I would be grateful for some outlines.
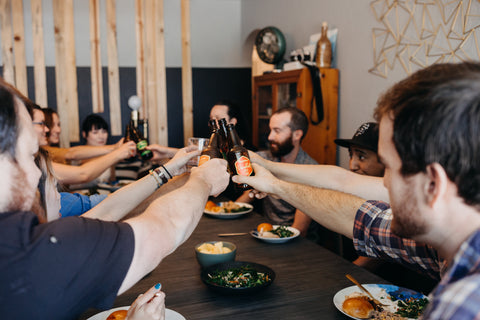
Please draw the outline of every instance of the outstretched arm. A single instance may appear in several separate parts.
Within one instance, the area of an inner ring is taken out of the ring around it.
[[[193,168],[188,181],[181,187],[168,193],[152,202],[143,214],[125,221],[132,226],[135,238],[135,249],[134,256],[129,269],[119,291],[119,295],[130,287],[158,265],[162,259],[172,252],[190,236],[202,216],[205,205],[209,195],[217,195],[227,188],[229,178],[226,161],[222,159],[211,159],[201,166]]]
[[[353,230],[355,215],[359,207],[366,201],[353,195],[326,189],[284,181],[279,179],[274,176],[267,170],[254,162],[253,167],[255,172],[255,176],[233,176],[233,181],[239,183],[246,183],[260,191],[275,195],[286,201],[325,227],[335,232],[340,233],[350,238],[353,238]]]
[[[269,161],[250,151],[249,154],[252,162],[257,163],[264,167],[280,179],[291,182],[304,184],[320,188],[330,189],[352,194],[365,199],[372,200],[381,200],[389,203],[388,190],[384,187],[382,178],[363,175],[358,174],[337,166],[329,165],[300,165],[285,163]]]
[[[89,211],[82,215],[83,217],[94,218],[110,221],[118,221],[126,216],[130,212],[134,215],[143,212],[153,200],[166,193],[183,185],[188,178],[187,175],[175,178],[170,181],[157,190],[157,180],[150,174],[116,191]],[[170,160],[165,166],[170,174],[174,176],[180,175],[186,171],[185,164],[193,157],[198,156],[200,150],[188,151],[187,147],[179,150],[173,159]]]
[[[120,147],[123,143],[123,138],[113,145],[97,146],[92,146],[86,145],[76,146],[68,148],[63,148],[48,146],[43,146],[43,148],[48,151],[49,155],[53,162],[63,163],[74,160],[84,160],[93,158],[105,155]]]
[[[131,141],[124,144],[119,148],[105,155],[87,162],[79,166],[74,166],[53,162],[52,163],[52,167],[59,182],[63,184],[67,184],[86,183],[96,178],[106,170],[116,163],[135,154],[136,147],[134,142]]]

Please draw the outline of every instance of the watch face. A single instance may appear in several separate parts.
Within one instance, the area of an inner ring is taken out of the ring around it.
[[[269,28],[265,28],[259,32],[256,38],[255,43],[259,57],[266,63],[276,63],[281,56],[279,58],[279,53],[281,50],[279,43],[279,39],[275,31]]]

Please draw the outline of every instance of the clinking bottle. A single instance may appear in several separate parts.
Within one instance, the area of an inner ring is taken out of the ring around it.
[[[223,118],[218,121],[219,142],[219,147],[224,159],[227,160],[227,154],[230,147],[229,147],[227,135],[227,122],[225,118]]]
[[[136,143],[136,147],[138,155],[140,155],[141,159],[145,161],[151,159],[153,156],[153,152],[145,148],[149,145],[148,144],[147,140],[143,138],[143,137],[134,124],[132,120],[127,126],[125,137],[125,142],[132,140]]]
[[[199,159],[199,166],[211,159],[216,158],[223,158],[221,151],[220,153],[219,144],[219,138],[218,127],[216,121],[217,120],[211,120],[210,119],[209,124],[211,130],[211,134],[208,145],[207,147],[203,149],[201,155]]]
[[[233,124],[227,124],[227,133],[228,143],[230,147],[227,153],[227,159],[229,166],[231,174],[235,175],[236,174],[245,176],[249,176],[254,175],[254,173],[248,153],[248,150],[242,146],[241,141],[239,137]],[[242,190],[252,189],[248,184],[235,184],[235,188]]]

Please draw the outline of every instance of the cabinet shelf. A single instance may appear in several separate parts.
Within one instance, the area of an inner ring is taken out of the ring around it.
[[[323,102],[324,120],[318,124],[312,124],[312,117],[316,121],[316,107],[313,97],[312,83],[310,73],[307,68],[301,69],[267,74],[254,77],[253,82],[253,92],[252,96],[253,102],[253,128],[252,132],[253,144],[260,150],[267,148],[269,130],[268,121],[271,114],[280,108],[287,107],[296,107],[305,112],[309,121],[309,129],[302,143],[302,148],[320,164],[336,164],[336,146],[334,142],[337,136],[338,106],[338,82],[339,76],[338,69],[320,68]]]

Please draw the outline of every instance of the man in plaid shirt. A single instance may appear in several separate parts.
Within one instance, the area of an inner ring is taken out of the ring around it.
[[[254,163],[255,177],[234,177],[234,182],[250,184],[258,190],[276,195],[291,203],[326,227],[352,238],[359,253],[367,256],[388,258],[435,276],[441,272],[441,283],[430,293],[430,302],[423,315],[424,319],[480,319],[480,162],[478,158],[480,151],[480,63],[463,63],[458,64],[438,64],[419,71],[393,86],[379,99],[374,118],[380,122],[379,156],[386,169],[383,183],[388,190],[388,200],[377,183],[358,185],[357,196],[318,187],[329,187],[350,192],[351,188],[340,185],[335,186],[334,177],[340,171],[327,166],[310,167],[309,175],[305,174],[308,167],[299,171],[294,165],[274,164],[254,156],[252,160],[268,168],[271,172]],[[389,201],[390,205],[380,201],[365,201],[365,199],[381,199]],[[448,268],[442,272],[440,261],[445,261]]]

